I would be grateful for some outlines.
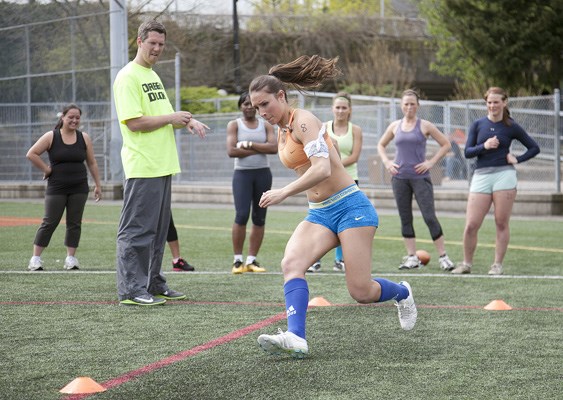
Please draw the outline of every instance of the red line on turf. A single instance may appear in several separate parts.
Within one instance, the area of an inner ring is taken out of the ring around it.
[[[283,312],[256,323],[230,333],[226,335],[190,349],[178,353],[124,374],[100,384],[105,388],[108,389],[118,386],[138,377],[180,361],[199,353],[232,341],[258,330],[273,324],[285,318],[287,313]],[[91,393],[89,394],[78,394],[67,397],[67,400],[76,400],[85,398],[97,394]]]

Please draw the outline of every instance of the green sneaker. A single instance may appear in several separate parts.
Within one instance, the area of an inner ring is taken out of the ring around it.
[[[167,301],[163,298],[156,298],[149,294],[143,295],[132,298],[134,299],[130,299],[120,300],[120,304],[124,305],[139,306],[147,306],[164,305]]]
[[[184,294],[180,292],[170,289],[169,289],[164,292],[159,294],[156,294],[154,297],[156,298],[170,300],[182,300],[187,298],[187,295]]]

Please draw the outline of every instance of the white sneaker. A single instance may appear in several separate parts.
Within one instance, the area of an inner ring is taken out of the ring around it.
[[[279,355],[283,353],[288,353],[292,358],[303,359],[308,353],[308,348],[307,341],[291,332],[284,332],[280,329],[278,329],[279,334],[273,335],[269,335],[263,334],[258,337],[258,342],[261,348],[266,352],[275,355]]]
[[[403,269],[414,269],[422,267],[423,265],[416,254],[411,256],[405,256],[402,261],[402,263],[398,268],[402,270]]]
[[[307,272],[316,272],[320,271],[321,267],[321,265],[320,261],[317,261],[311,266],[307,269]]]
[[[414,328],[417,318],[417,311],[416,307],[412,293],[412,290],[408,282],[402,281],[398,283],[408,288],[409,294],[407,298],[395,303],[397,308],[401,327],[405,330],[410,330]]]
[[[498,263],[493,263],[495,264],[492,264],[488,273],[488,275],[502,275],[503,273],[503,267],[502,265]]]
[[[43,261],[39,258],[41,257],[35,257],[35,256],[31,258],[29,263],[28,265],[28,269],[31,271],[39,271],[43,270]]]
[[[454,269],[455,267],[454,263],[451,261],[447,255],[447,254],[444,255],[439,257],[439,264],[442,270],[446,271],[450,271]]]
[[[472,265],[464,262],[461,262],[457,264],[456,268],[455,268],[450,272],[453,274],[467,274],[471,273],[471,271]]]
[[[333,267],[333,270],[339,272],[345,272],[345,264],[343,260],[338,260],[340,261],[335,261],[335,263]]]
[[[65,260],[64,267],[64,269],[69,270],[75,270],[79,269],[79,265],[80,267],[78,260],[73,256],[67,256]]]

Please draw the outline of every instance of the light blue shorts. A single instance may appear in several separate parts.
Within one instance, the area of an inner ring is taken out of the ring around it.
[[[309,211],[305,221],[306,221],[324,226],[337,234],[347,229],[368,226],[378,226],[378,216],[374,207],[364,193],[355,184],[346,188],[320,203],[315,203],[309,202]]]
[[[506,169],[496,172],[481,174],[474,174],[471,181],[470,190],[471,193],[478,193],[491,194],[496,191],[517,189],[517,173],[515,169]]]

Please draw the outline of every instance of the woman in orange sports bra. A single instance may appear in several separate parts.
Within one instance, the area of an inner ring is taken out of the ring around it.
[[[287,353],[295,358],[304,358],[309,352],[305,332],[306,314],[309,296],[305,273],[309,266],[331,249],[340,244],[346,261],[346,282],[350,295],[361,304],[394,300],[398,310],[401,327],[406,330],[412,329],[416,323],[417,313],[410,286],[407,282],[396,283],[382,278],[371,278],[372,243],[378,223],[378,216],[372,204],[343,167],[338,152],[331,142],[321,121],[309,111],[292,107],[287,100],[287,85],[302,90],[319,87],[325,79],[334,78],[341,73],[336,66],[337,58],[327,59],[315,56],[302,56],[287,64],[280,64],[271,68],[268,75],[259,76],[252,81],[249,88],[251,102],[263,119],[278,127],[278,153],[285,166],[296,171],[298,178],[282,188],[269,190],[262,195],[259,205],[265,207],[278,204],[288,197],[305,191],[309,202],[308,216],[297,226],[287,244],[281,264],[284,277],[284,291],[288,329],[273,335],[261,334],[257,340],[262,349],[271,354]]]

